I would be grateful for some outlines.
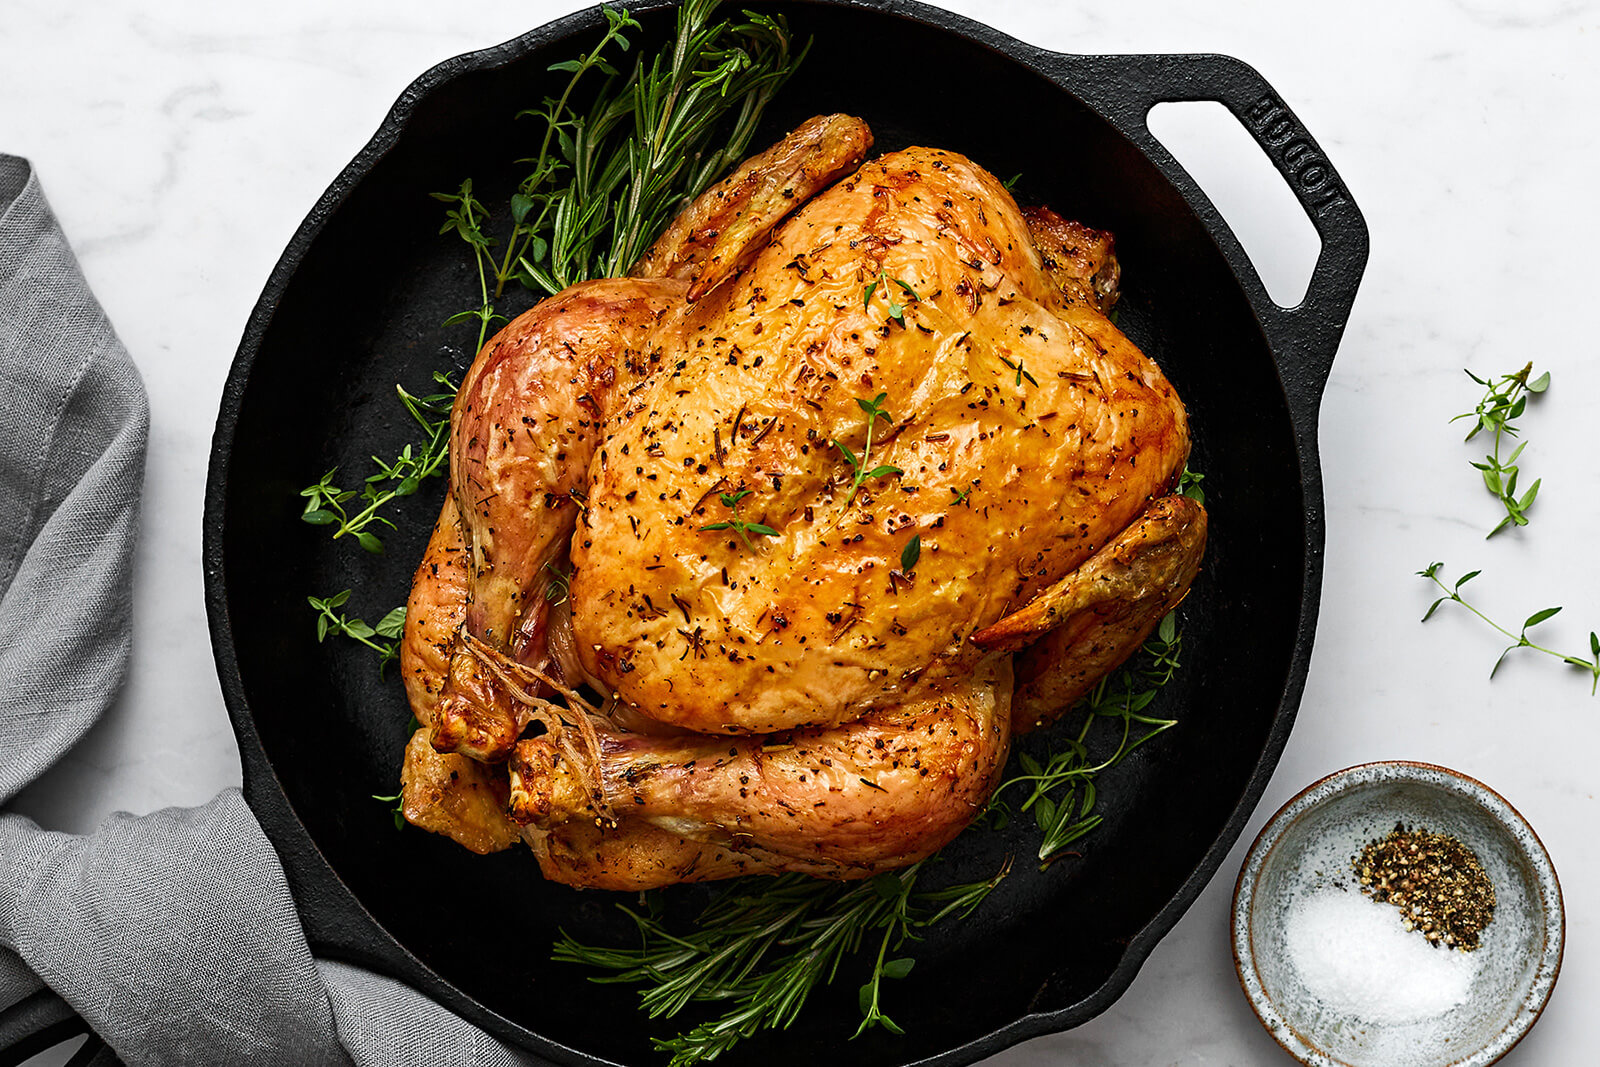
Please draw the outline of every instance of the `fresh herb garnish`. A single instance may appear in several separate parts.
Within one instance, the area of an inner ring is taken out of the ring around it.
[[[752,492],[748,488],[732,493],[719,493],[719,500],[734,513],[730,520],[710,524],[700,527],[701,531],[733,530],[751,552],[755,552],[755,546],[748,534],[767,537],[777,536],[777,530],[765,524],[746,521],[739,516],[740,501]]]
[[[1527,630],[1551,618],[1562,610],[1560,606],[1541,609],[1528,617],[1516,634],[1497,623],[1461,596],[1459,589],[1482,572],[1477,570],[1466,573],[1450,587],[1437,577],[1443,563],[1433,561],[1423,570],[1415,573],[1430,580],[1445,593],[1430,605],[1421,621],[1426,622],[1445,601],[1459,604],[1512,642],[1501,653],[1491,670],[1490,678],[1495,675],[1509,653],[1519,648],[1527,648],[1556,658],[1567,664],[1587,671],[1592,675],[1591,695],[1600,687],[1600,636],[1592,630],[1589,637],[1591,658],[1563,653],[1535,643],[1528,638]]]
[[[1000,359],[1008,368],[1016,372],[1015,384],[1020,387],[1024,379],[1037,387],[1038,382],[1030,372],[1026,371],[1022,360],[1014,361],[1002,355]]]
[[[832,981],[843,963],[875,938],[878,952],[858,996],[863,1018],[855,1034],[879,1025],[896,1034],[903,1032],[881,1008],[882,979],[903,977],[911,971],[912,959],[890,956],[921,931],[948,918],[966,916],[1006,875],[1007,867],[988,880],[933,890],[918,890],[928,859],[901,870],[854,882],[825,881],[799,874],[738,879],[720,892],[686,931],[671,930],[656,910],[646,914],[618,904],[635,924],[639,937],[638,947],[612,948],[583,944],[564,932],[553,950],[556,961],[584,964],[609,973],[590,978],[597,983],[638,985],[641,1008],[652,1018],[672,1018],[693,1004],[726,1004],[724,1013],[676,1036],[652,1041],[657,1049],[672,1053],[671,1067],[682,1067],[713,1059],[762,1029],[785,1029],[799,1016],[813,990]]]
[[[1480,378],[1469,370],[1465,372],[1475,382],[1485,387],[1486,392],[1473,411],[1458,415],[1450,421],[1470,418],[1476,421],[1464,440],[1470,441],[1482,431],[1492,431],[1493,449],[1483,462],[1471,463],[1481,473],[1486,489],[1499,500],[1507,514],[1486,536],[1491,537],[1510,525],[1525,526],[1529,522],[1525,514],[1538,495],[1542,479],[1536,479],[1521,497],[1517,496],[1518,467],[1516,462],[1526,445],[1524,441],[1502,461],[1501,454],[1503,437],[1518,435],[1512,421],[1522,415],[1528,402],[1528,394],[1542,394],[1550,386],[1550,374],[1546,372],[1530,382],[1533,365],[1530,361],[1520,370],[1491,381]]]
[[[862,303],[864,309],[868,309],[874,294],[882,285],[888,307],[889,317],[904,327],[904,305],[894,299],[892,292],[888,287],[891,283],[899,287],[909,298],[910,302],[920,302],[920,298],[912,286],[901,279],[890,276],[881,268],[879,274],[864,287]]]
[[[328,598],[307,597],[309,605],[318,612],[316,627],[318,643],[324,641],[328,634],[335,633],[351,638],[367,646],[380,656],[380,675],[386,666],[398,657],[398,639],[403,631],[406,609],[403,605],[390,611],[373,627],[359,618],[350,618],[337,610],[345,605],[351,595],[351,590],[347,589]]]
[[[520,114],[544,120],[539,150],[501,217],[477,198],[470,178],[454,192],[431,194],[448,205],[440,233],[455,233],[470,249],[478,280],[478,305],[447,318],[446,325],[475,321],[479,352],[493,326],[507,319],[494,308],[510,280],[550,294],[588,278],[625,274],[680,209],[747,154],[749,143],[771,97],[800,63],[784,19],[745,12],[741,18],[712,22],[719,0],[688,0],[679,8],[676,38],[661,54],[639,59],[624,77],[610,59],[631,47],[626,32],[640,27],[624,10],[603,8],[607,29],[593,50],[551,68],[570,75],[560,95]],[[405,446],[392,462],[373,457],[378,469],[357,491],[334,483],[337,467],[305,491],[304,522],[333,527],[334,538],[348,535],[370,553],[384,551],[374,525],[395,526],[381,510],[396,498],[413,494],[422,480],[443,472],[448,455],[449,412],[457,385],[438,372],[433,376],[445,391],[419,398],[397,387],[400,398],[422,429],[423,441]],[[605,78],[586,114],[575,111],[579,81],[591,71]],[[509,218],[512,229],[503,242],[488,230],[494,218]],[[385,663],[393,657],[368,638]]]
[[[371,799],[388,804],[393,804],[392,813],[393,820],[396,831],[402,830],[405,825],[403,795],[403,791],[389,796],[371,794]]]
[[[972,486],[962,490],[958,490],[953,487],[948,488],[954,498],[951,505],[952,507],[959,506],[966,506],[970,511],[971,507],[969,500],[972,490]]]
[[[376,522],[393,529],[396,524],[380,511],[393,500],[414,494],[423,479],[440,474],[447,458],[450,414],[456,387],[446,374],[435,372],[433,378],[445,390],[419,398],[397,385],[399,399],[423,431],[424,439],[420,446],[405,445],[394,460],[388,463],[375,456],[371,457],[379,470],[366,478],[360,491],[341,488],[332,481],[339,468],[330,469],[319,481],[299,493],[306,501],[301,520],[314,525],[335,526],[331,537],[353,536],[364,550],[377,554],[384,552],[381,539],[369,528]],[[353,513],[345,506],[358,498],[365,506]]]
[[[901,568],[902,573],[909,575],[914,569],[920,558],[921,550],[921,541],[920,534],[914,534],[904,547],[900,556]]]
[[[480,349],[495,315],[493,305],[510,281],[552,295],[581,280],[624,275],[684,205],[744,157],[766,105],[803,59],[804,49],[796,53],[784,18],[743,11],[741,19],[711,20],[721,0],[687,0],[680,8],[673,46],[650,58],[639,57],[624,77],[607,56],[631,48],[626,32],[640,27],[624,10],[604,9],[607,31],[591,52],[550,67],[571,75],[561,93],[517,114],[543,122],[539,151],[509,204],[511,231],[504,244],[482,232],[483,216],[470,210],[470,181],[454,194],[432,194],[459,207],[448,214],[443,233],[454,229],[472,249],[480,280],[481,304],[446,321],[478,320]],[[591,70],[606,78],[587,112],[577,111],[577,85]]]
[[[1204,474],[1191,470],[1186,466],[1180,477],[1178,485],[1178,492],[1182,495],[1189,498],[1202,505],[1206,503],[1206,495],[1200,484],[1206,479]]]
[[[552,606],[559,606],[567,601],[570,595],[570,584],[573,571],[545,563],[542,568],[551,576],[545,588],[545,599]]]
[[[888,394],[880,393],[872,400],[856,397],[856,403],[866,415],[867,423],[865,447],[859,458],[848,446],[836,439],[831,441],[851,466],[853,473],[853,483],[842,508],[847,511],[861,484],[867,479],[903,473],[900,468],[890,465],[882,465],[869,469],[865,466],[870,460],[876,422],[880,418],[887,422],[894,421],[883,406]]]
[[[686,930],[662,917],[660,897],[651,893],[648,915],[619,904],[638,929],[638,945],[621,949],[583,944],[564,931],[553,952],[557,961],[585,964],[606,972],[591,981],[638,986],[641,1006],[651,1018],[670,1018],[696,1004],[725,1004],[724,1013],[672,1038],[652,1040],[656,1048],[672,1053],[672,1067],[685,1067],[715,1058],[762,1029],[786,1029],[798,1016],[815,987],[830,983],[848,959],[875,942],[876,952],[857,999],[863,1018],[853,1036],[878,1026],[897,1034],[903,1032],[883,1010],[883,979],[905,977],[915,960],[900,953],[908,942],[945,919],[967,917],[1010,871],[1009,863],[989,879],[927,891],[919,887],[937,856],[861,882],[835,882],[798,874],[747,877],[730,881]],[[1045,835],[1038,852],[1042,865],[1061,858],[1066,846],[1094,828],[1095,777],[1174,724],[1143,713],[1179,667],[1180,636],[1174,616],[1168,615],[1135,659],[1079,702],[1086,721],[1077,733],[1051,739],[1066,748],[1037,757],[1018,754],[1023,773],[1003,782],[988,809],[991,825],[998,829],[1010,816],[999,794],[1015,785],[1030,789],[1021,810],[1032,810]],[[1119,738],[1108,754],[1092,728],[1102,722],[1121,725]]]
[[[431,193],[433,198],[456,206],[446,211],[446,219],[439,231],[440,235],[454,232],[473,249],[481,299],[479,306],[452,314],[443,321],[444,327],[475,319],[478,323],[478,337],[475,352],[481,350],[493,325],[508,321],[506,316],[497,313],[491,300],[485,268],[486,261],[493,268],[492,250],[499,242],[485,233],[482,228],[490,213],[473,195],[471,178],[462,181],[456,193]],[[494,295],[500,295],[498,286]]]
[[[1019,811],[1032,813],[1043,836],[1037,855],[1042,869],[1062,856],[1067,846],[1097,827],[1104,817],[1093,812],[1097,801],[1096,778],[1101,772],[1117,765],[1138,747],[1175,725],[1177,720],[1152,717],[1144,712],[1180,667],[1181,637],[1174,614],[1166,615],[1132,662],[1097,684],[1073,709],[1084,716],[1077,733],[1052,737],[1053,750],[1041,758],[1020,751],[1017,760],[1023,773],[1004,780],[990,799],[990,818],[1002,827],[1011,815],[1002,797],[1015,786],[1028,790]],[[1109,723],[1115,743],[1108,748],[1096,727]]]

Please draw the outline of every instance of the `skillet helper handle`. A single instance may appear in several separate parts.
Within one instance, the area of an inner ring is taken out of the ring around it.
[[[1320,400],[1368,258],[1369,238],[1365,221],[1326,154],[1263,77],[1252,66],[1231,57],[1206,54],[1123,56],[1081,56],[1051,54],[1043,65],[1051,79],[1086,101],[1143,151],[1193,206],[1232,266],[1274,351],[1282,354],[1278,369],[1299,433],[1314,436]],[[1319,235],[1322,247],[1305,295],[1298,307],[1283,309],[1271,299],[1234,235],[1200,188],[1148,128],[1147,117],[1154,104],[1178,101],[1213,101],[1223,104],[1252,136],[1292,190]]]

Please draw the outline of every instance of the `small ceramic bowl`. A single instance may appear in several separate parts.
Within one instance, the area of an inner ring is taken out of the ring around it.
[[[1458,772],[1423,763],[1396,761],[1358,765],[1321,779],[1289,802],[1268,822],[1251,849],[1234,889],[1233,948],[1239,980],[1261,1023],[1282,1047],[1310,1067],[1482,1067],[1501,1058],[1534,1025],[1559,974],[1564,942],[1564,909],[1556,872],[1541,842],[1523,817],[1493,790]],[[1367,1017],[1313,993],[1296,965],[1287,930],[1291,914],[1305,915],[1310,894],[1357,891],[1349,863],[1366,844],[1400,824],[1452,835],[1475,851],[1496,891],[1495,913],[1470,961],[1430,957],[1463,977],[1461,1000],[1445,1010],[1404,1015],[1369,1011]]]

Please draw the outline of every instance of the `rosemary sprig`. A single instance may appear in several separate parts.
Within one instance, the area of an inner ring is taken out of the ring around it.
[[[440,474],[448,455],[449,412],[457,388],[446,374],[434,372],[434,381],[445,388],[439,392],[419,398],[397,385],[399,399],[423,431],[424,439],[420,446],[405,445],[391,463],[373,455],[377,471],[365,479],[360,490],[343,489],[331,481],[339,468],[330,469],[318,482],[300,491],[306,501],[301,520],[314,525],[335,526],[331,537],[353,536],[364,550],[381,555],[384,543],[369,527],[378,522],[392,529],[396,524],[380,511],[393,500],[414,494],[423,479]],[[365,505],[353,513],[345,506],[358,499]]]
[[[1101,824],[1102,816],[1094,813],[1097,799],[1096,777],[1102,772],[1117,765],[1138,747],[1177,724],[1175,719],[1160,719],[1144,712],[1179,669],[1182,638],[1173,614],[1166,615],[1132,662],[1098,683],[1073,711],[1084,716],[1078,732],[1052,738],[1053,749],[1042,759],[1021,751],[1016,758],[1023,772],[1003,781],[990,799],[992,824],[1003,827],[1011,815],[1001,797],[1015,786],[1028,789],[1019,810],[1032,813],[1043,837],[1036,856],[1042,869],[1062,856],[1068,846]],[[1114,742],[1108,753],[1096,727],[1103,723],[1111,725]]]
[[[624,10],[605,8],[606,31],[592,50],[551,68],[570,75],[559,95],[520,113],[544,120],[539,149],[506,210],[512,228],[503,242],[488,231],[494,213],[476,197],[470,178],[454,192],[431,194],[448,206],[440,233],[453,233],[469,247],[478,279],[478,305],[447,318],[446,325],[474,321],[480,351],[493,327],[507,319],[494,308],[510,280],[551,294],[579,280],[625,273],[683,205],[744,156],[768,102],[800,62],[783,18],[747,13],[737,20],[712,21],[720,0],[689,0],[680,7],[675,42],[648,62],[642,56],[624,78],[610,60],[631,47],[626,34],[640,26]],[[334,483],[337,467],[305,490],[304,522],[333,527],[334,538],[348,535],[370,553],[384,551],[375,525],[395,526],[381,510],[395,499],[415,492],[422,480],[441,472],[448,457],[449,411],[457,385],[436,372],[441,392],[419,398],[397,387],[401,400],[422,429],[423,441],[405,446],[391,462],[373,457],[378,471],[355,490]],[[579,83],[591,72],[606,79],[587,113],[576,112]]]
[[[586,964],[605,972],[591,981],[639,986],[640,1005],[651,1018],[671,1017],[696,1004],[726,1004],[724,1013],[672,1038],[653,1040],[657,1048],[672,1053],[672,1067],[684,1067],[713,1059],[762,1029],[784,1029],[796,1019],[816,986],[830,983],[846,961],[867,946],[875,946],[870,969],[857,994],[862,1020],[853,1036],[878,1026],[897,1034],[903,1031],[883,1009],[884,980],[909,975],[915,958],[899,954],[928,927],[969,915],[1010,872],[1010,861],[990,879],[926,891],[919,886],[932,859],[861,882],[838,883],[797,875],[743,878],[730,882],[684,933],[667,923],[656,908],[647,915],[620,905],[638,929],[638,946],[618,949],[584,944],[564,932],[553,953],[558,961]],[[999,793],[1016,786],[1029,788],[1021,810],[1032,810],[1045,835],[1038,852],[1042,867],[1064,855],[1066,846],[1092,830],[1102,817],[1093,814],[1096,776],[1175,723],[1144,712],[1178,669],[1181,638],[1174,615],[1166,616],[1134,662],[1094,689],[1079,706],[1086,718],[1080,731],[1055,740],[1065,746],[1040,758],[1018,754],[1023,773],[1004,781],[987,811],[996,829],[1010,817]],[[1090,752],[1106,747],[1091,731],[1101,721],[1122,725],[1110,753],[1095,759]]]
[[[904,292],[911,302],[920,302],[920,298],[912,286],[898,278],[887,275],[886,271],[880,269],[879,274],[864,287],[862,302],[864,309],[869,309],[873,294],[882,286],[888,306],[889,317],[904,327],[904,304],[895,300],[889,287],[891,283],[899,287]]]
[[[1591,658],[1563,653],[1535,643],[1528,638],[1527,631],[1551,618],[1563,609],[1559,606],[1541,609],[1528,617],[1516,634],[1496,622],[1461,596],[1459,589],[1482,572],[1477,570],[1466,573],[1450,587],[1437,577],[1443,562],[1433,562],[1416,574],[1432,581],[1444,594],[1430,605],[1421,621],[1426,622],[1444,602],[1449,601],[1460,605],[1511,641],[1497,659],[1489,677],[1493,678],[1509,653],[1519,648],[1527,648],[1553,657],[1569,665],[1588,671],[1592,675],[1591,695],[1600,689],[1600,636],[1592,630],[1589,636]]]
[[[337,610],[345,605],[351,595],[351,590],[347,589],[328,598],[307,597],[309,605],[318,613],[316,625],[317,639],[320,644],[331,633],[343,635],[366,645],[380,656],[380,675],[388,664],[398,658],[398,639],[403,631],[406,609],[403,605],[392,609],[373,627],[359,618],[350,618]]]
[[[755,552],[755,546],[748,534],[767,537],[777,536],[778,531],[767,525],[742,519],[739,514],[740,501],[752,491],[748,489],[743,489],[733,493],[722,493],[718,495],[722,504],[733,512],[733,517],[729,520],[710,524],[700,527],[701,531],[733,530],[751,552]]]
[[[868,470],[877,419],[892,423],[892,418],[883,405],[888,395],[885,391],[877,395],[874,399],[856,398],[856,403],[866,415],[867,423],[865,446],[859,458],[847,445],[836,439],[830,443],[839,450],[850,465],[853,472],[853,481],[842,510],[848,510],[861,484],[868,479],[903,473],[900,468],[892,465],[881,465]]]
[[[448,213],[442,233],[454,230],[472,249],[480,280],[480,305],[451,317],[447,322],[479,321],[479,349],[497,316],[492,306],[512,279],[533,290],[553,294],[581,280],[625,274],[684,205],[743,157],[767,104],[804,57],[804,48],[795,54],[784,17],[747,12],[737,19],[713,21],[721,0],[688,0],[680,7],[674,44],[649,59],[640,56],[625,77],[610,61],[611,50],[629,51],[628,31],[640,28],[625,10],[603,8],[608,28],[599,43],[581,57],[551,66],[570,75],[561,93],[517,114],[543,122],[539,151],[509,204],[511,229],[500,254],[501,242],[482,231],[484,218],[470,210],[470,181],[454,194],[432,194],[459,207]],[[577,110],[579,82],[592,71],[606,78],[588,111]]]
[[[1482,462],[1472,462],[1472,466],[1481,472],[1486,489],[1499,500],[1507,514],[1485,537],[1492,537],[1510,525],[1525,526],[1528,522],[1526,512],[1538,495],[1542,479],[1537,479],[1520,498],[1516,495],[1519,472],[1517,461],[1527,442],[1520,443],[1503,461],[1500,456],[1504,437],[1518,435],[1512,421],[1524,413],[1529,396],[1544,393],[1550,385],[1550,374],[1546,372],[1530,382],[1533,365],[1531,361],[1520,370],[1491,381],[1479,377],[1468,370],[1467,375],[1487,390],[1473,410],[1456,416],[1450,421],[1470,418],[1476,421],[1464,440],[1470,441],[1482,431],[1491,431],[1493,435],[1492,453]]]
[[[657,1049],[672,1053],[671,1067],[682,1067],[714,1059],[761,1029],[785,1029],[797,1018],[815,988],[832,982],[846,959],[858,953],[872,937],[878,950],[858,997],[863,1017],[856,1034],[879,1025],[897,1034],[903,1031],[881,1010],[882,979],[904,977],[913,968],[911,958],[889,956],[929,926],[970,913],[1006,875],[1008,866],[988,880],[929,891],[917,889],[928,860],[856,883],[824,881],[802,875],[743,878],[732,883],[711,902],[689,930],[675,934],[656,912],[646,914],[618,904],[634,923],[640,938],[638,947],[610,948],[583,944],[564,932],[552,952],[557,961],[584,964],[608,973],[591,977],[597,983],[639,985],[640,1007],[652,1018],[671,1018],[693,1005],[712,1003],[728,1005],[724,1013],[673,1037],[652,1041]]]

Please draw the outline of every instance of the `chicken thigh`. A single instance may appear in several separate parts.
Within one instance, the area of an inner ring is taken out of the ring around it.
[[[1132,652],[1189,587],[1204,548],[1204,510],[1174,492],[1190,441],[1184,408],[1166,377],[1106,318],[1119,278],[1109,238],[1042,209],[1022,212],[994,176],[955,152],[916,147],[865,162],[871,132],[847,115],[814,118],[690,205],[629,277],[578,284],[512,322],[484,347],[463,383],[452,418],[450,495],[412,588],[401,662],[421,731],[407,751],[405,814],[482,852],[522,835],[554,881],[622,889],[785,869],[847,879],[909,864],[949,842],[983,806],[1003,765],[1012,731],[1046,723]]]

